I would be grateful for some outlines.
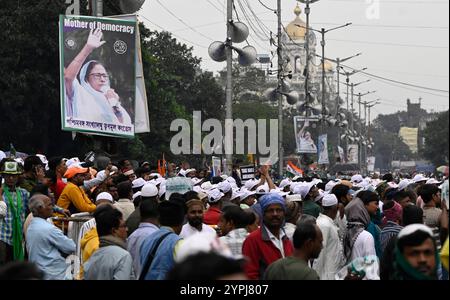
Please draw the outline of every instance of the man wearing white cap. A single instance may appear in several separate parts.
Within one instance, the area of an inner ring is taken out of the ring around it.
[[[345,263],[343,255],[343,249],[338,232],[338,228],[333,220],[336,218],[338,211],[338,198],[333,194],[326,194],[322,200],[322,205],[323,211],[317,219],[317,225],[321,230],[323,237],[323,248],[318,258],[314,262],[313,267],[317,272],[321,280],[335,280],[335,274],[342,268]]]
[[[209,205],[208,209],[204,214],[203,222],[208,225],[216,225],[219,223],[220,217],[222,213],[222,202],[223,204],[222,198],[225,196],[222,192],[217,189],[214,189],[207,192],[208,196],[208,200],[207,201]]]
[[[128,237],[140,226],[141,218],[139,206],[142,201],[150,200],[154,202],[159,202],[158,192],[159,194],[157,187],[151,183],[146,183],[142,188],[140,194],[134,201],[136,208],[131,214],[126,221],[127,226],[128,230]]]
[[[222,181],[217,185],[217,189],[224,194],[222,198],[222,209],[229,206],[236,206],[236,204],[230,201],[233,194],[233,191],[232,186],[229,181]]]
[[[297,188],[299,193],[301,196],[303,200],[303,214],[311,215],[312,216],[316,218],[318,217],[321,211],[320,207],[316,202],[315,204],[315,200],[319,195],[319,191],[315,184],[311,182],[309,182],[301,185]]]
[[[389,280],[438,280],[438,275],[437,273],[439,260],[435,242],[433,240],[433,233],[430,228],[422,224],[413,224],[407,226],[400,231],[397,237],[395,256],[394,271],[389,274]]]

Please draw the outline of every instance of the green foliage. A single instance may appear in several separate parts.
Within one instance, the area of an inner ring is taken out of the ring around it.
[[[441,113],[437,119],[426,124],[426,128],[423,132],[423,136],[425,137],[425,143],[424,148],[422,151],[423,156],[437,166],[449,163],[449,111]]]
[[[267,86],[267,79],[266,75],[264,71],[252,66],[245,67],[238,64],[234,62],[232,71],[233,81],[233,102],[248,100],[260,100],[260,97],[257,95],[262,95],[262,93]],[[226,85],[226,68],[219,72],[220,75],[219,80],[220,85],[225,89]],[[254,92],[250,94],[247,92]],[[256,92],[256,95],[253,93]]]
[[[133,140],[112,138],[79,134],[72,140],[72,133],[62,131],[60,121],[58,21],[59,15],[65,13],[67,6],[63,0],[23,0],[19,1],[5,0],[0,7],[0,36],[3,45],[0,49],[0,129],[0,149],[7,149],[11,141],[19,151],[33,153],[41,151],[50,156],[57,154],[74,155],[81,155],[89,150],[103,151],[117,157],[126,156],[154,161],[161,158],[162,153],[166,153],[166,158],[170,159],[170,140],[174,133],[170,132],[170,121],[181,118],[191,121],[193,110],[202,110],[204,118],[223,118],[224,93],[211,74],[200,70],[200,59],[192,55],[192,48],[180,43],[167,32],[152,32],[140,24],[142,53],[146,88],[149,108],[151,132],[147,134],[140,134]],[[115,1],[104,1],[104,15],[116,15],[121,12]],[[86,0],[81,0],[81,14],[88,14],[86,7]]]

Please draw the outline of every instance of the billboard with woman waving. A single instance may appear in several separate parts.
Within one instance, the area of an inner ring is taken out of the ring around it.
[[[135,77],[135,44],[136,22],[105,18],[77,16],[60,16],[60,54],[61,76],[61,105],[62,129],[89,133],[122,137],[134,137]]]

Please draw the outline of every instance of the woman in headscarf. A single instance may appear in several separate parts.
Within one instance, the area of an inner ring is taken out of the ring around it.
[[[363,202],[360,198],[355,198],[346,206],[345,211],[347,218],[347,231],[344,240],[344,252],[348,263],[359,257],[363,257],[371,255],[376,255],[374,238],[366,229],[370,222],[370,215]]]
[[[91,30],[87,42],[80,52],[72,61],[64,71],[64,75],[66,98],[65,108],[67,117],[71,117],[82,120],[114,124],[132,125],[130,116],[120,103],[120,97],[110,86],[110,78],[104,66],[99,61],[91,60],[86,63],[85,62],[90,54],[107,42],[101,40],[103,32],[99,29]]]

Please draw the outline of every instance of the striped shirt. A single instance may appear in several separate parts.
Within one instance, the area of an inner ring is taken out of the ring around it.
[[[10,245],[13,245],[13,212],[8,200],[4,192],[3,191],[2,197],[2,201],[6,202],[7,208],[6,216],[2,219],[0,217],[0,240]],[[26,217],[28,208],[28,201],[29,193],[24,189],[17,187],[15,192],[10,192],[14,206],[17,208],[18,203],[17,202],[17,192],[19,192],[21,196],[22,204],[22,209],[20,215],[22,227]]]
[[[380,235],[381,245],[381,249],[384,254],[384,250],[385,252],[386,247],[391,239],[396,237],[398,234],[403,228],[403,227],[394,222],[388,220],[386,225],[382,230]]]

